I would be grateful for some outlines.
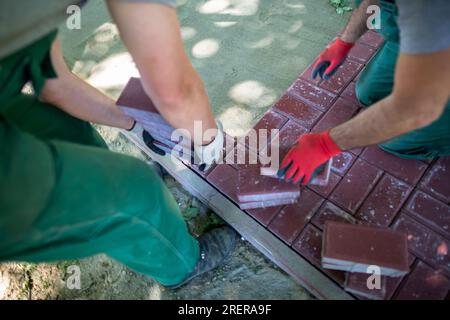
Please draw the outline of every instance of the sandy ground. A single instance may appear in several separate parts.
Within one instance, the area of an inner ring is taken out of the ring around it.
[[[241,135],[254,124],[274,101],[312,60],[344,24],[347,17],[337,15],[326,0],[285,0],[279,1],[235,0],[183,1],[179,2],[178,10],[186,50],[205,83],[215,116],[223,121],[226,131],[233,135]],[[287,275],[242,239],[232,255],[223,266],[193,281],[186,286],[177,290],[167,290],[145,276],[135,273],[104,255],[100,255],[76,261],[64,261],[54,264],[0,263],[0,299],[312,299],[310,295]],[[116,98],[129,78],[138,74],[133,62],[120,41],[118,33],[101,0],[92,0],[83,11],[81,30],[70,31],[62,28],[60,33],[66,60],[74,72],[110,96]],[[192,232],[197,235],[207,229],[223,223],[216,215],[188,194],[174,179],[162,172],[166,184],[174,195]],[[111,150],[127,154],[148,161],[142,153],[115,129],[98,126],[99,131],[108,143]],[[81,289],[69,289],[67,283],[72,265],[79,266],[81,273]]]

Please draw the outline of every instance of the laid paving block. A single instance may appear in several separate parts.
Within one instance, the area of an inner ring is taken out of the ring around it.
[[[370,46],[366,45],[362,43],[356,43],[354,47],[350,51],[348,56],[354,60],[362,64],[367,64],[372,57],[376,51],[376,49]]]
[[[439,199],[447,203],[450,203],[450,157],[443,157],[438,159],[434,165],[430,168],[421,181],[421,189],[433,195]]]
[[[292,184],[279,179],[274,179],[270,177],[260,175],[260,171],[259,168],[253,168],[251,169],[242,169],[238,171],[237,197],[240,202],[262,202],[282,199],[287,198],[291,199],[300,197],[300,189],[298,185]]]
[[[351,215],[347,212],[338,207],[332,203],[328,201],[326,201],[314,216],[312,222],[315,226],[322,230],[323,230],[326,221],[332,221],[345,223],[356,224],[358,223],[356,219]]]
[[[336,95],[309,82],[299,77],[292,85],[288,90],[288,94],[295,97],[300,100],[312,106],[321,111],[325,111],[329,109],[333,102],[336,98]]]
[[[420,261],[408,277],[395,298],[399,300],[440,300],[446,297],[450,288],[450,280],[444,276],[441,272],[435,270],[421,261]]]
[[[314,265],[325,273],[342,286],[345,281],[345,272],[336,270],[323,269],[321,265],[322,245],[322,231],[321,231],[309,223],[304,229],[299,236],[294,242],[292,246],[295,250],[308,260]]]
[[[239,139],[239,143],[243,144],[248,147],[251,151],[256,152],[266,148],[268,143],[272,140],[272,135],[271,137],[272,130],[280,129],[288,120],[288,118],[274,111],[270,110],[257,122],[250,134],[247,134]],[[264,131],[268,132],[265,135]],[[264,143],[264,138],[265,140],[266,143]]]
[[[274,207],[276,206],[272,207],[264,208],[253,209],[247,210],[247,213],[263,225],[266,226],[270,223],[271,220],[275,217],[278,212],[283,206]]]
[[[336,94],[340,94],[345,88],[359,73],[363,69],[363,64],[359,63],[348,58],[339,68],[335,74],[328,80],[320,83],[320,87],[325,89],[331,92]]]
[[[337,100],[317,123],[312,130],[312,132],[319,132],[327,130],[335,127],[351,119],[358,109],[358,106],[347,100],[339,98]]]
[[[320,206],[323,201],[323,199],[310,190],[304,189],[299,200],[296,204],[290,205],[283,207],[271,222],[268,227],[273,233],[289,244],[291,244],[303,229],[305,225],[309,222],[314,214]]]
[[[237,203],[239,202],[237,198],[236,192],[236,188],[238,181],[238,171],[230,165],[222,164],[218,164],[207,176],[207,181],[217,188],[218,190],[229,198],[234,202]]]
[[[311,129],[315,124],[322,114],[323,113],[319,110],[292,96],[288,94],[284,94],[281,98],[274,106],[274,109],[286,115],[297,122],[305,128]]]
[[[360,43],[371,46],[375,48],[378,48],[383,44],[384,40],[382,36],[378,33],[375,31],[368,31],[357,41]]]
[[[435,267],[450,275],[450,256],[448,249],[450,246],[450,242],[443,237],[429,229],[420,223],[404,214],[401,214],[397,219],[393,226],[393,229],[404,232],[407,236],[409,249],[414,255]]]
[[[362,107],[356,95],[355,89],[356,83],[357,82],[353,81],[351,83],[347,85],[347,86],[342,93],[340,97],[345,99],[351,102],[360,107]]]
[[[376,146],[367,147],[361,155],[361,157],[374,165],[386,171],[397,178],[401,179],[410,184],[416,184],[419,180],[425,171],[428,165],[422,161],[410,159],[404,159],[391,154],[382,150]]]
[[[325,198],[329,196],[341,179],[341,177],[335,173],[334,172],[330,172],[326,184],[321,183],[321,184],[314,183],[313,184],[314,180],[309,183],[307,187],[313,190]]]
[[[406,200],[412,190],[412,187],[404,182],[388,174],[385,174],[369,196],[368,196],[355,216],[360,220],[377,226],[388,227]]]
[[[363,160],[357,159],[354,164],[345,176],[341,180],[329,198],[332,201],[352,213],[355,213],[381,177],[382,171]]]
[[[416,191],[408,202],[405,208],[408,213],[424,224],[440,233],[449,240],[450,238],[450,206],[436,199],[421,191]]]
[[[405,233],[387,229],[370,227],[361,225],[355,225],[331,221],[326,221],[324,229],[322,259],[322,267],[332,269],[364,273],[370,265],[375,265],[379,267],[381,275],[400,276],[409,272],[407,238]]]
[[[256,152],[252,151],[243,145],[238,143],[235,148],[230,151],[228,151],[225,157],[225,163],[230,165],[239,170],[241,169],[258,168],[261,166],[260,158]]]
[[[331,169],[332,171],[341,176],[344,176],[348,171],[356,159],[355,155],[349,152],[342,152],[341,154],[333,158]]]

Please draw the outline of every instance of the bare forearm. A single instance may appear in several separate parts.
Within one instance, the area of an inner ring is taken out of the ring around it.
[[[430,54],[416,55],[400,54],[397,61],[394,85],[391,95],[373,105],[365,111],[349,121],[331,130],[330,134],[332,138],[341,149],[346,150],[358,147],[381,143],[395,137],[430,124],[441,116],[450,97],[450,48],[442,51]]]
[[[196,137],[194,128],[195,122],[200,123],[202,127],[202,131],[196,131],[201,134],[206,130],[211,129],[216,129],[216,124],[208,98],[202,81],[197,73],[187,61],[184,70],[180,76],[170,84],[165,85],[166,89],[173,92],[165,93],[158,90],[158,85],[152,85],[152,78],[147,81],[147,74],[153,74],[149,77],[155,77],[150,68],[147,71],[147,66],[143,65],[140,70],[144,82],[143,84],[147,94],[151,97],[157,108],[166,121],[174,127],[187,130],[196,144],[204,144],[210,142],[211,138],[204,137]]]
[[[130,128],[133,124],[134,120],[122,113],[115,105],[113,100],[75,75],[70,72],[63,59],[61,47],[59,39],[56,39],[51,48],[51,53],[52,63],[57,74],[57,78],[47,80],[41,93],[40,99],[57,107],[75,117],[83,120],[105,125],[113,126],[126,129]]]
[[[173,127],[188,130],[197,145],[207,143],[212,139],[196,139],[194,133],[194,121],[201,121],[203,131],[210,129],[216,129],[216,125],[203,83],[185,53],[180,33],[180,26],[174,9],[166,6],[154,3],[133,3],[122,1],[108,1],[109,8],[114,20],[117,24],[124,42],[133,57],[139,70],[145,90],[161,114]]]
[[[367,13],[367,8],[371,5],[379,5],[379,0],[365,0],[361,2],[359,7],[354,10],[348,23],[344,30],[343,34],[341,35],[341,39],[346,42],[350,43],[354,43],[368,30],[367,25],[367,20],[369,16]]]
[[[133,125],[134,120],[127,116],[117,108],[113,100],[84,81],[73,74],[66,74],[55,79],[51,79],[47,80],[40,98],[44,101],[52,104],[69,114],[77,118],[94,123],[117,127],[127,129]]]
[[[332,129],[330,133],[331,137],[342,150],[349,150],[355,148],[381,143],[403,134],[427,125],[434,121],[440,116],[440,112],[432,112],[433,108],[443,110],[438,106],[430,105],[428,111],[422,112],[427,108],[415,107],[414,102],[396,102],[396,99],[391,95],[375,104],[352,119]]]

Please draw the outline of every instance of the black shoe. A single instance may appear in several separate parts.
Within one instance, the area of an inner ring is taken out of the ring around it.
[[[178,284],[166,287],[170,289],[176,289],[186,284],[194,278],[211,270],[219,266],[234,249],[239,235],[231,228],[227,226],[217,228],[210,231],[199,237],[198,242],[199,240],[200,258],[195,269],[185,280]]]

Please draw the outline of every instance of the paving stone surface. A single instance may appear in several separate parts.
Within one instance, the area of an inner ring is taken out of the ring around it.
[[[356,298],[369,299],[448,299],[450,287],[450,256],[448,251],[450,244],[450,157],[423,161],[398,158],[375,146],[348,151],[333,160],[330,184],[324,187],[310,186],[301,189],[300,200],[297,204],[245,211],[252,217],[328,277]],[[330,81],[312,80],[310,66],[293,83],[254,128],[280,128],[278,137],[281,148],[280,161],[302,133],[325,130],[351,118],[362,110],[355,93],[355,83],[360,73],[384,42],[375,32],[370,31],[363,36],[346,61]],[[410,273],[401,277],[383,279],[383,290],[377,293],[364,291],[364,276],[326,269],[321,266],[323,224],[328,220],[386,228],[404,232],[407,236],[410,256]],[[247,166],[217,165],[205,178],[235,202],[236,196],[237,171]],[[270,144],[253,149],[254,153],[265,150],[265,154],[270,154]],[[240,140],[243,147],[250,148],[246,141]]]

